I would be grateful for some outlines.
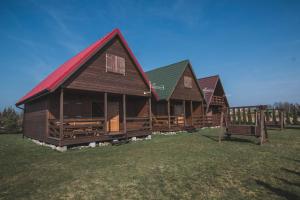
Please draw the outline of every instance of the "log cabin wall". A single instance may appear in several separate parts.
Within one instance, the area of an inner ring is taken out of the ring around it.
[[[144,94],[144,92],[149,90],[146,84],[141,75],[138,71],[130,56],[118,37],[116,37],[111,41],[101,50],[92,57],[74,76],[71,80],[66,83],[67,88],[91,91],[102,91],[113,93],[125,94],[141,96],[149,96],[149,94]],[[125,58],[125,75],[111,72],[106,72],[106,53],[112,54],[118,56]]]
[[[171,97],[171,99],[190,100],[197,101],[201,101],[203,100],[197,84],[195,78],[194,80],[193,75],[190,66],[187,66],[185,70],[178,83]],[[186,88],[184,85],[184,76],[187,76],[192,78],[192,88]]]
[[[24,136],[34,139],[42,141],[44,141],[46,137],[46,133],[48,128],[47,123],[48,119],[47,98],[48,97],[44,97],[24,104],[24,117],[23,128],[24,128],[23,132]]]

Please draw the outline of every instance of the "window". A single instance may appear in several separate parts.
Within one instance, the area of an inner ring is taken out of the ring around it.
[[[92,118],[99,117],[103,117],[104,115],[103,107],[101,103],[102,102],[92,102]]]
[[[184,76],[184,87],[187,88],[192,88],[192,78],[187,76]]]
[[[125,75],[125,58],[121,57],[111,54],[106,54],[106,72],[112,72],[121,74]]]

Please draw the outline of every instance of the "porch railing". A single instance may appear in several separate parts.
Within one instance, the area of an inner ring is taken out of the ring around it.
[[[63,128],[63,134],[62,138],[65,139],[75,139],[80,137],[99,136],[104,133],[104,118],[86,118],[84,119],[64,119]],[[49,136],[52,137],[56,138],[60,138],[60,131],[59,133],[60,128],[60,124],[59,120],[54,119],[50,119],[49,122]]]
[[[153,122],[153,128],[159,130],[168,130],[169,128],[169,117],[167,116],[156,116],[152,118]],[[184,126],[184,116],[180,115],[176,116],[170,116],[170,128],[173,129],[179,128]]]
[[[151,130],[150,123],[150,118],[148,117],[127,117],[126,120],[126,128],[127,132],[136,131],[149,131]]]
[[[193,115],[193,119],[192,117],[193,122],[193,126],[198,127],[196,128],[200,128],[204,126],[204,122],[205,116],[201,115]]]

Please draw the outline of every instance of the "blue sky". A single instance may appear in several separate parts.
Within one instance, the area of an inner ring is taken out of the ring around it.
[[[216,74],[220,75],[231,105],[271,104],[276,101],[300,102],[300,1],[291,1],[287,0],[241,1],[220,0],[214,1],[185,1],[181,0],[161,1],[132,1],[128,0],[114,1],[97,1],[87,0],[73,1],[67,0],[63,1],[27,0],[18,1],[10,0],[1,0],[0,5],[0,61],[0,88],[1,92],[0,103],[0,108],[13,104],[48,74],[69,58],[116,27],[121,30],[140,63],[146,71],[156,67],[169,64],[184,59],[190,59],[197,76],[202,77]]]

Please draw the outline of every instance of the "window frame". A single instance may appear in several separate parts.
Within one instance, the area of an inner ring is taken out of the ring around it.
[[[126,74],[126,61],[125,57],[118,56],[114,54],[106,53],[106,72],[112,72],[110,73],[120,74],[125,76]],[[113,66],[109,66],[110,63]],[[110,59],[112,60],[109,60]]]
[[[184,87],[190,89],[194,88],[192,86],[192,77],[188,76],[184,76]]]

